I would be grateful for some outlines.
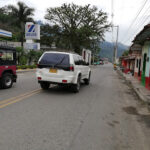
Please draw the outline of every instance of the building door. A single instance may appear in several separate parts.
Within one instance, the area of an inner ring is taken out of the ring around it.
[[[142,77],[142,83],[145,87],[145,78],[146,66],[146,62],[147,54],[145,52],[143,60],[143,64]]]
[[[141,59],[139,59],[138,64],[139,62],[138,67],[138,77],[140,77],[141,73],[140,74],[141,70],[140,72],[141,68]]]

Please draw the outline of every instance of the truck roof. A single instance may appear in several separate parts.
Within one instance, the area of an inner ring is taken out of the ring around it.
[[[69,52],[57,51],[46,51],[43,53],[52,53],[65,54],[69,54],[67,55],[71,54],[80,55],[78,54],[73,52]]]

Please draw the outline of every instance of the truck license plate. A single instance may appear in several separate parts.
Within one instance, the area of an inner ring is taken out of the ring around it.
[[[48,71],[51,73],[57,73],[57,69],[54,69],[52,68]]]

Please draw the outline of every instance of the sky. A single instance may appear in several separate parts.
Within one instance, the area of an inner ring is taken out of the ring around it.
[[[44,16],[46,13],[46,9],[50,7],[57,7],[64,3],[72,3],[72,2],[76,4],[81,5],[89,4],[94,5],[101,9],[107,13],[109,17],[108,21],[111,22],[112,6],[112,1],[114,2],[113,5],[114,15],[113,22],[114,26],[119,26],[119,34],[118,41],[126,45],[131,45],[134,38],[143,28],[146,24],[150,22],[150,13],[149,15],[150,9],[150,0],[20,0],[30,7],[36,8],[35,9],[35,17],[33,17],[37,20],[41,20],[45,23]],[[111,31],[106,33],[105,35],[105,39],[106,41],[115,42],[117,33],[116,29],[118,28],[114,27],[113,33],[113,35]],[[4,6],[5,5],[12,4],[17,5],[15,4],[19,1],[17,0],[0,0],[0,7]],[[137,18],[136,17],[138,13],[141,9],[142,10],[139,14]]]

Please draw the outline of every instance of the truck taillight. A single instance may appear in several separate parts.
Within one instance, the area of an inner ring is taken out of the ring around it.
[[[74,71],[74,66],[72,64],[70,67],[70,71]]]
[[[62,83],[67,83],[67,80],[62,80]]]
[[[35,65],[38,67],[36,68],[39,68],[39,64]]]
[[[39,80],[43,79],[41,77],[37,77],[38,81]]]

